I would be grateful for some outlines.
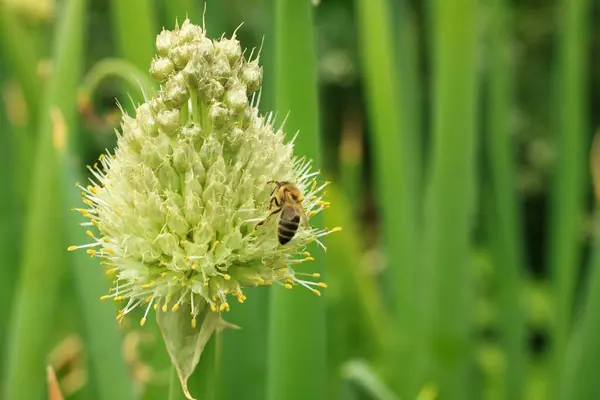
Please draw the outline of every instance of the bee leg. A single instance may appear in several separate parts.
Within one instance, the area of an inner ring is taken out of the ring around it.
[[[255,227],[255,229],[267,222],[272,216],[282,211],[282,208],[278,208],[270,213],[266,218],[258,223]]]
[[[278,197],[272,197],[269,204],[269,210],[271,210],[273,206],[273,202],[277,207],[281,207],[281,205],[277,198]]]
[[[267,184],[275,183],[276,184],[275,189],[274,187],[271,193],[270,196],[274,196],[273,195],[277,189],[281,186],[281,182],[274,180],[270,180],[272,181],[268,181]]]

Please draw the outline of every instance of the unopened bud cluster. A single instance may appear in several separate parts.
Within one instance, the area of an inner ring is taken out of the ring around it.
[[[89,167],[93,177],[88,185],[79,185],[87,208],[76,209],[91,221],[82,224],[89,227],[90,243],[68,249],[86,249],[91,256],[102,258],[108,274],[114,276],[114,285],[104,298],[124,301],[118,319],[140,306],[145,307],[142,326],[150,309],[175,312],[183,305],[191,305],[191,322],[194,327],[199,313],[207,303],[213,312],[228,310],[231,295],[240,302],[245,301],[244,288],[249,286],[279,284],[287,288],[302,285],[317,294],[325,284],[311,280],[320,274],[296,272],[296,266],[313,258],[304,250],[307,244],[315,241],[322,246],[319,237],[339,229],[318,229],[303,223],[294,237],[287,245],[280,245],[277,239],[277,217],[255,230],[256,224],[267,216],[273,186],[266,183],[273,180],[294,182],[305,195],[302,205],[309,218],[329,206],[320,198],[325,184],[318,184],[310,162],[294,156],[292,142],[285,142],[283,130],[274,127],[272,115],[260,116],[257,105],[262,73],[257,57],[246,59],[237,38],[210,40],[203,28],[186,21],[178,29],[159,33],[156,42],[157,53],[149,71],[161,84],[158,94],[138,107],[134,117],[124,114],[115,154],[103,154],[95,165]]]

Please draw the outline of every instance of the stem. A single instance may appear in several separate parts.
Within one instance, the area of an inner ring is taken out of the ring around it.
[[[169,395],[168,400],[179,400],[184,399],[182,390],[178,375],[176,370],[173,364],[171,367],[170,378]]]

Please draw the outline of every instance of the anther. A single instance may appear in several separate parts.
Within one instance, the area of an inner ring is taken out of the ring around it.
[[[67,250],[69,251],[73,251],[77,249],[77,246],[71,245],[73,246],[69,246]]]
[[[140,326],[144,326],[146,321],[146,317],[143,317],[140,321]]]
[[[317,286],[324,288],[327,288],[327,284],[322,282],[318,282],[320,283],[317,283]]]
[[[196,317],[192,318],[191,323],[191,327],[195,329],[196,327],[196,318],[194,318]]]
[[[318,296],[321,296],[320,290],[319,292],[317,289],[312,289],[312,292]]]

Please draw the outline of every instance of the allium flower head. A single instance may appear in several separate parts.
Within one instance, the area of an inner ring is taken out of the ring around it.
[[[298,272],[301,263],[313,260],[305,248],[312,241],[324,247],[319,238],[340,228],[328,230],[301,224],[294,238],[288,244],[280,245],[277,239],[278,216],[256,229],[257,224],[269,214],[269,203],[274,186],[269,181],[292,181],[304,194],[302,205],[309,218],[328,207],[328,203],[322,200],[322,192],[327,183],[319,184],[309,161],[293,154],[293,141],[286,142],[282,129],[273,127],[273,115],[261,116],[257,108],[262,76],[262,70],[252,52],[246,59],[236,37],[212,40],[207,37],[203,28],[186,21],[178,29],[161,31],[156,40],[157,53],[149,71],[161,84],[158,94],[137,107],[135,118],[124,113],[115,154],[102,154],[98,162],[89,168],[93,177],[90,185],[80,186],[86,208],[76,209],[89,220],[91,242],[80,246],[70,246],[69,250],[84,249],[92,256],[102,258],[108,274],[115,277],[114,285],[104,298],[123,301],[124,306],[118,314],[119,319],[138,307],[144,307],[143,325],[151,308],[169,313],[185,307],[194,328],[198,314],[207,306],[213,312],[228,311],[231,298],[245,302],[244,287],[277,284],[290,288],[300,285],[317,294],[325,284],[314,281],[320,274]]]

